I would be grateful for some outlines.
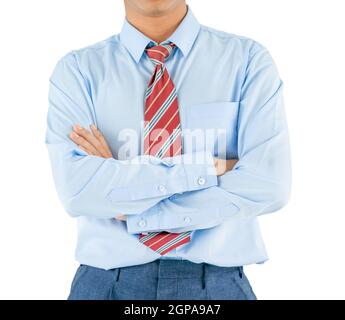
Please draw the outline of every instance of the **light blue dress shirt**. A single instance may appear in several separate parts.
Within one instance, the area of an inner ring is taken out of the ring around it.
[[[183,155],[164,159],[142,155],[142,138],[144,95],[154,67],[143,50],[152,41],[125,20],[120,33],[92,46],[69,53],[58,62],[50,78],[49,107],[47,120],[46,143],[50,156],[56,189],[66,211],[78,220],[78,243],[75,256],[80,263],[106,269],[147,263],[161,257],[138,241],[138,233],[163,230],[174,232],[193,230],[191,242],[168,253],[165,258],[186,259],[196,263],[204,262],[220,266],[237,266],[263,262],[268,258],[260,233],[257,216],[281,209],[288,201],[290,192],[290,161],[289,142],[282,95],[283,85],[268,50],[253,40],[219,31],[200,25],[188,8],[188,13],[177,29],[167,41],[171,41],[177,46],[165,64],[177,89],[183,138]],[[69,135],[73,125],[78,123],[85,127],[95,123],[104,135],[115,157],[108,159],[88,155],[70,140]],[[234,169],[219,177],[215,175],[213,156],[225,159],[239,158]],[[126,223],[113,218],[121,214],[129,216]]]

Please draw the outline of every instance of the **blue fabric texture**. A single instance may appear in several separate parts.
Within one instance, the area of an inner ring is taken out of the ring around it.
[[[106,270],[85,265],[81,265],[77,271],[72,284],[68,300],[256,300],[256,297],[246,276],[243,271],[243,267],[220,267],[203,263],[197,264],[184,260],[167,259],[165,260],[157,260],[153,262],[136,266],[110,269]]]

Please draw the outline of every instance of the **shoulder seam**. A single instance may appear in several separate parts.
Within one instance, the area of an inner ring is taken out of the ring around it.
[[[221,38],[233,38],[241,40],[247,40],[255,42],[256,41],[248,37],[243,36],[228,32],[220,30],[214,29],[210,27],[203,25],[201,25],[201,29],[204,31],[211,33]]]
[[[81,53],[86,51],[91,50],[97,51],[103,49],[108,45],[111,44],[116,43],[116,41],[114,41],[114,37],[117,35],[113,35],[103,40],[91,45],[78,49],[73,50],[73,52],[77,53]]]

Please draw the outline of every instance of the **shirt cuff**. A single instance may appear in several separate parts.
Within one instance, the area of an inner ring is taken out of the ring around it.
[[[152,159],[149,161],[155,161],[160,164],[167,167],[175,167],[174,175],[167,178],[163,176],[161,179],[156,177],[154,181],[147,180],[145,183],[138,183],[134,185],[113,189],[106,197],[112,202],[133,201],[150,198],[159,197],[166,198],[172,195],[189,191],[194,191],[203,189],[218,185],[218,180],[216,174],[216,170],[211,152],[207,151],[185,154],[169,158],[161,159],[150,158]]]
[[[136,215],[131,215],[127,216],[126,222],[127,226],[127,232],[131,234],[134,234],[146,232],[159,229],[159,212],[160,214],[159,204],[157,204],[157,205],[145,211],[144,213]]]
[[[218,181],[216,173],[216,170],[212,153],[208,151],[205,151],[188,154],[181,155],[182,159],[184,168],[186,175],[188,187],[188,190],[191,191],[199,190],[218,185]]]
[[[133,234],[151,232],[159,232],[164,231],[178,233],[194,230],[211,228],[219,224],[223,221],[233,216],[239,212],[239,208],[233,204],[229,204],[225,206],[213,209],[207,208],[200,210],[196,210],[183,213],[169,214],[164,214],[160,209],[159,204],[139,215],[132,215],[127,217],[127,232]]]

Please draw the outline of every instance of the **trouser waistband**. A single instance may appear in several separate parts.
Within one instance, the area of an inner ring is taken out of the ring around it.
[[[165,260],[159,259],[149,263],[133,266],[119,268],[121,273],[127,273],[125,274],[135,273],[136,275],[141,274],[146,277],[171,278],[201,278],[207,276],[211,276],[215,275],[220,276],[222,273],[237,272],[241,274],[243,271],[243,266],[233,267],[221,267],[209,264],[203,263],[194,263],[187,260],[172,260],[174,259]]]

